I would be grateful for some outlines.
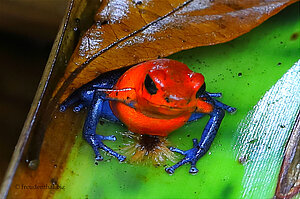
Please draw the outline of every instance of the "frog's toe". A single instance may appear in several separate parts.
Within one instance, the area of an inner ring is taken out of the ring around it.
[[[99,139],[103,140],[116,141],[117,139],[114,135],[106,136],[96,135],[100,138]]]
[[[210,97],[221,98],[222,97],[222,93],[212,93],[206,92]]]
[[[195,167],[191,167],[189,171],[189,173],[194,174],[198,173],[199,170]]]
[[[194,174],[195,174],[199,171],[198,170],[195,166],[196,161],[194,164],[189,158],[184,157],[186,158],[184,158],[176,164],[172,166],[165,169],[166,172],[170,174],[173,174],[174,173],[176,169],[185,164],[190,163],[192,164],[190,169],[189,172],[189,173]]]
[[[121,162],[122,162],[126,160],[126,156],[122,155],[120,155],[116,158]]]
[[[190,161],[189,159],[185,157],[186,158],[184,158],[174,165],[165,169],[166,172],[170,174],[173,174],[174,173],[176,169],[185,164],[190,162]]]
[[[193,161],[191,164],[191,169],[190,167],[189,173],[194,174],[198,173],[199,170],[196,168],[196,162],[198,161]]]
[[[230,106],[227,110],[229,113],[234,114],[237,110],[237,108],[231,107]]]
[[[84,106],[83,104],[79,104],[73,108],[73,112],[80,112]]]
[[[65,105],[60,105],[59,108],[60,113],[61,112],[65,112],[67,108]]]
[[[94,149],[95,157],[95,163],[96,165],[98,161],[102,161],[103,159],[103,158],[100,154],[98,150],[98,147],[96,145],[92,145],[93,151]]]
[[[169,150],[173,152],[176,152],[180,154],[185,155],[186,153],[187,152],[180,149],[173,147],[169,147]]]
[[[99,153],[97,156],[96,154],[95,161],[98,161],[96,162],[101,161],[103,160],[103,158]]]
[[[169,174],[173,174],[175,171],[175,169],[171,167],[169,167],[164,170]]]

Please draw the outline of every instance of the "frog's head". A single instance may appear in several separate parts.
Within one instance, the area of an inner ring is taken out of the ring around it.
[[[144,69],[142,81],[139,86],[136,87],[137,94],[136,98],[139,110],[145,114],[153,117],[168,118],[176,117],[183,114],[195,112],[202,112],[207,113],[212,110],[212,106],[204,101],[201,96],[205,91],[205,84],[203,75],[192,71],[184,64],[175,60],[163,59],[159,59],[143,63],[145,68]]]

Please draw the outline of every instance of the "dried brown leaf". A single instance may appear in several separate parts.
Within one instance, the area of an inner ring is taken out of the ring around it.
[[[166,1],[156,0],[104,0],[101,5],[98,12],[95,17],[95,23],[85,34],[81,39],[69,62],[64,76],[58,86],[55,93],[61,101],[67,97],[73,90],[90,81],[96,77],[101,73],[111,70],[135,64],[147,60],[154,59],[158,57],[164,57],[179,51],[200,46],[212,45],[225,42],[233,39],[249,31],[288,5],[298,0],[244,0],[240,1],[232,0],[223,1],[219,0],[170,0]]]

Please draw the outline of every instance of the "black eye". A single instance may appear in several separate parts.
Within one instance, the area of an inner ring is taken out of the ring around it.
[[[203,93],[204,95],[205,89],[206,91],[206,86],[204,82],[203,84],[199,90],[198,90],[196,94],[196,98],[200,98]]]
[[[146,75],[148,76],[146,76],[144,84],[146,89],[149,93],[150,94],[152,95],[157,93],[157,89],[158,90],[154,82],[148,74]]]

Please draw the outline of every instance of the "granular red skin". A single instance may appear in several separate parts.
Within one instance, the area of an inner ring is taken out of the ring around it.
[[[213,108],[211,104],[207,103],[201,99],[196,97],[197,92],[204,82],[204,78],[202,74],[193,72],[184,64],[175,60],[163,59],[159,59],[142,63],[131,68],[122,75],[114,87],[114,89],[124,89],[129,88],[136,91],[132,94],[126,96],[127,100],[133,102],[133,108],[122,102],[118,101],[110,101],[110,105],[113,112],[127,127],[131,131],[135,133],[152,135],[165,136],[184,125],[189,119],[193,112],[210,113]],[[157,87],[157,93],[151,95],[145,87],[144,83],[146,75],[149,75]],[[119,96],[119,98],[123,98],[125,96]],[[126,91],[122,94],[126,95]],[[118,96],[114,96],[116,99]]]

